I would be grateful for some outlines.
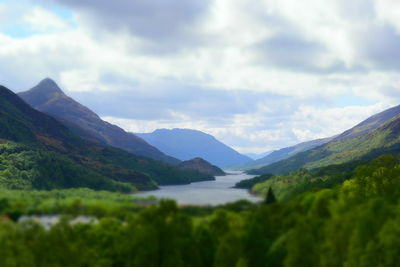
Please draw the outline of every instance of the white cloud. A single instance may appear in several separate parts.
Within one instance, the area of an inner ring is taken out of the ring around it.
[[[71,27],[62,19],[57,16],[51,12],[50,12],[43,8],[35,7],[27,14],[22,18],[23,22],[28,24],[31,30],[39,32],[46,32],[58,30],[64,31]]]
[[[399,19],[400,15],[400,2],[396,0],[376,0],[375,3],[376,10],[377,14],[377,17],[381,23],[388,23],[395,26],[396,27],[398,32],[400,32],[400,23]]]
[[[254,113],[243,115],[237,115],[232,122],[221,127],[217,126],[212,126],[205,120],[195,120],[182,114],[176,113],[170,120],[151,120],[153,121],[124,119],[107,116],[102,118],[131,132],[151,132],[157,129],[164,128],[183,128],[196,129],[213,135],[227,144],[239,150],[240,152],[245,153],[253,151],[258,153],[293,145],[305,141],[333,136],[341,133],[357,124],[368,117],[390,107],[389,105],[381,104],[376,104],[369,106],[350,106],[339,108],[330,108],[326,109],[309,106],[301,106],[292,114],[282,114],[280,120],[276,123],[268,125],[269,119],[266,114],[259,110]]]
[[[49,76],[55,78],[70,95],[80,99],[107,119],[133,132],[147,132],[160,128],[193,128],[213,134],[228,144],[245,152],[260,152],[312,139],[338,134],[374,113],[399,102],[400,83],[396,62],[400,55],[392,49],[393,59],[388,61],[387,55],[374,52],[391,48],[397,40],[400,25],[398,21],[397,1],[387,0],[324,1],[314,0],[267,0],[255,2],[248,0],[209,0],[206,4],[195,2],[203,8],[195,10],[188,1],[182,7],[181,0],[173,0],[177,8],[167,12],[178,12],[180,7],[195,12],[195,19],[185,16],[166,24],[176,27],[159,34],[154,29],[167,18],[161,16],[164,6],[152,6],[160,0],[148,0],[143,8],[157,21],[147,27],[138,28],[146,18],[139,16],[130,22],[129,8],[118,19],[118,12],[123,12],[117,2],[102,1],[101,11],[91,10],[86,1],[63,2],[76,17],[76,27],[72,27],[45,5],[49,2],[56,3],[61,1],[42,0],[40,6],[33,2],[22,11],[17,24],[32,31],[31,37],[15,38],[0,33],[0,82],[18,91],[27,89],[43,78]],[[336,99],[348,94],[370,104],[362,106],[357,101],[342,107]],[[16,17],[4,19],[1,15],[5,9],[10,10],[10,4],[0,4],[0,21],[15,21]],[[116,5],[105,21],[100,20],[109,4]],[[120,107],[110,108],[113,98],[124,103]],[[365,42],[379,35],[381,43]]]

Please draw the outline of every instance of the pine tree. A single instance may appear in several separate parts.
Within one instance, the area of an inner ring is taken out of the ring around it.
[[[275,201],[277,201],[274,193],[271,187],[269,187],[265,200],[265,204],[272,204],[277,202]]]

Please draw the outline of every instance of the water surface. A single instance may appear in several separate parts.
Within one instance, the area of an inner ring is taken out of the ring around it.
[[[217,176],[215,181],[207,181],[194,183],[187,185],[161,186],[159,190],[147,192],[138,193],[137,196],[154,196],[158,198],[167,198],[176,200],[178,204],[201,205],[215,205],[224,204],[238,200],[245,199],[253,202],[257,202],[261,200],[260,198],[253,196],[246,190],[232,188],[237,182],[254,177],[253,175],[249,175],[241,172],[233,172],[225,176]]]

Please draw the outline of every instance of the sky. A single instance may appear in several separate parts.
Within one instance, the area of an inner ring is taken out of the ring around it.
[[[17,92],[27,90],[46,77],[54,79],[66,93],[99,114],[102,118],[132,132],[150,132],[159,128],[190,128],[206,132],[243,153],[259,153],[296,144],[304,141],[336,135],[353,126],[371,115],[400,103],[400,0],[302,0],[125,0],[0,0],[0,83]]]

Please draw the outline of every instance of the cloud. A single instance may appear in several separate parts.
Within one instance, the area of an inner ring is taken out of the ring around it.
[[[276,115],[270,117],[261,110],[257,110],[247,114],[237,114],[230,120],[223,123],[211,124],[207,118],[194,118],[177,112],[168,118],[151,120],[126,119],[110,116],[103,116],[102,118],[110,122],[120,126],[129,131],[134,132],[150,132],[160,128],[183,128],[196,129],[213,135],[227,144],[235,148],[244,153],[251,152],[263,152],[293,145],[302,142],[314,139],[327,137],[339,134],[355,125],[369,116],[388,108],[390,106],[379,104],[368,106],[350,106],[339,108],[318,108],[306,106],[293,107],[291,111],[283,111],[279,116],[275,117]]]
[[[184,114],[194,120],[199,119],[209,120],[209,124],[225,124],[233,119],[236,114],[247,114],[256,111],[260,105],[265,105],[267,101],[270,107],[276,107],[278,102],[282,103],[289,98],[275,94],[237,90],[218,90],[214,88],[210,88],[195,86],[188,84],[183,84],[176,81],[165,81],[162,83],[144,85],[137,83],[134,88],[124,88],[120,90],[89,92],[73,92],[74,97],[84,102],[97,111],[100,115],[117,117],[122,118],[156,120],[173,118],[177,114]],[[108,75],[103,80],[102,84],[111,88],[117,88],[116,84],[124,83],[123,78],[118,78]],[[135,84],[134,81],[128,84]]]
[[[274,67],[278,67],[294,71],[321,73],[328,73],[345,70],[344,64],[337,60],[333,62],[329,59],[329,50],[323,43],[312,40],[308,40],[299,34],[297,33],[291,33],[284,32],[275,35],[265,40],[257,45],[259,51],[261,56],[259,60],[263,64]]]
[[[22,21],[27,24],[33,31],[40,32],[46,32],[58,30],[66,30],[70,27],[65,21],[54,14],[54,13],[50,12],[43,8],[35,7],[30,12],[23,16]]]
[[[163,0],[138,0],[134,1],[124,0],[117,0],[113,1],[103,0],[96,1],[95,5],[92,1],[86,0],[46,0],[49,2],[58,3],[70,8],[76,12],[79,20],[89,25],[93,29],[97,29],[91,32],[97,35],[105,32],[110,34],[121,33],[128,34],[140,40],[142,50],[146,50],[153,53],[166,53],[173,52],[186,46],[197,46],[203,40],[195,34],[200,22],[204,19],[207,14],[211,4],[211,0],[171,0],[167,1]]]
[[[400,33],[396,30],[394,26],[388,25],[378,25],[370,27],[363,32],[358,38],[357,43],[360,44],[359,49],[359,53],[360,59],[370,64],[370,68],[377,69],[400,70]]]
[[[388,85],[384,87],[380,88],[381,91],[383,95],[385,95],[388,99],[392,99],[393,101],[393,105],[400,103],[400,82],[396,82],[398,83],[393,83],[392,85]]]
[[[212,134],[243,152],[270,150],[310,139],[334,135],[357,123],[371,114],[399,103],[399,36],[400,28],[396,1],[388,0],[321,1],[317,0],[263,0],[255,2],[248,0],[183,0],[95,1],[60,0],[18,1],[7,0],[0,5],[0,82],[17,91],[27,90],[44,77],[53,77],[66,92],[104,117],[134,131],[150,131],[161,127],[172,128],[177,127],[198,129]]]

